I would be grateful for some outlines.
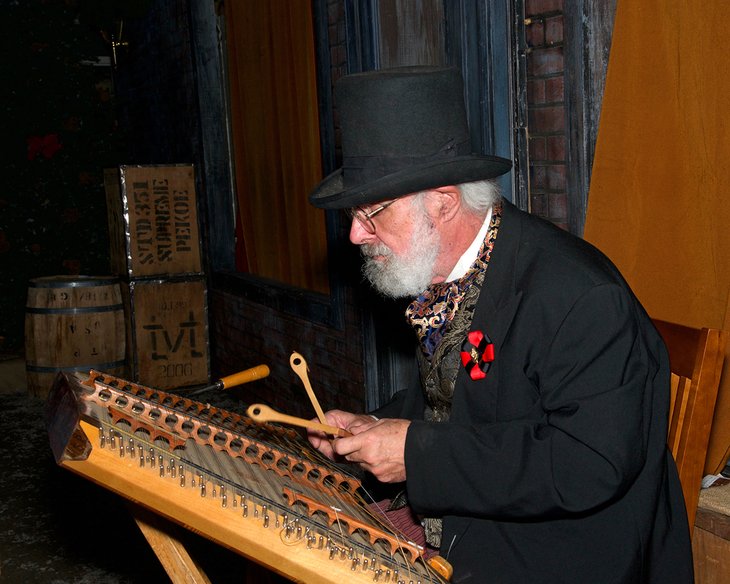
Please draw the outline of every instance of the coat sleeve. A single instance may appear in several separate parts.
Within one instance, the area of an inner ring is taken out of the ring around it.
[[[417,512],[510,519],[531,519],[567,517],[594,510],[621,497],[636,479],[646,462],[649,446],[666,443],[666,405],[668,398],[668,380],[661,365],[663,346],[645,314],[625,287],[606,284],[592,287],[568,308],[555,326],[543,328],[550,334],[522,342],[517,349],[503,347],[503,351],[513,351],[521,365],[499,373],[497,393],[520,392],[526,404],[521,414],[488,422],[474,414],[475,423],[412,423],[407,436],[405,452],[409,501]],[[531,335],[541,328],[534,322]],[[463,384],[458,390],[471,391]],[[538,312],[528,313],[533,320]]]

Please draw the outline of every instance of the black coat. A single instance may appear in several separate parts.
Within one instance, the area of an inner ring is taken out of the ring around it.
[[[588,243],[519,210],[505,201],[502,222],[470,330],[483,330],[495,344],[495,358],[484,380],[473,382],[463,369],[458,374],[449,423],[423,422],[423,391],[416,387],[401,391],[377,415],[414,419],[408,431],[405,452],[408,501],[417,513],[444,518],[441,554],[454,565],[453,583],[687,584],[693,581],[691,551],[686,513],[676,467],[666,446],[669,402],[669,369],[667,351],[643,308],[611,262]]]

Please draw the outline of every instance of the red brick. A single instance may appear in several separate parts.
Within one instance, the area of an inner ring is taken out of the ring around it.
[[[546,185],[546,167],[534,165],[530,165],[530,188],[532,192],[544,190]]]
[[[530,213],[542,217],[547,217],[547,195],[543,194],[535,193],[530,195]]]
[[[530,16],[558,11],[562,12],[564,4],[562,0],[526,0],[525,5],[525,12],[526,16]]]
[[[565,136],[561,135],[559,136],[551,136],[547,137],[547,147],[546,160],[563,162],[566,161],[566,140]]]
[[[540,20],[536,20],[525,27],[526,45],[529,47],[541,47],[545,45],[545,28],[543,22]]]
[[[562,164],[556,164],[547,166],[546,179],[547,179],[546,184],[547,189],[552,191],[565,190],[566,165]]]
[[[328,22],[333,23],[340,21],[344,18],[344,4],[341,2],[329,2],[327,7],[328,15]]]
[[[552,193],[548,195],[549,217],[554,221],[567,221],[567,195],[564,193]]]
[[[564,78],[561,74],[560,76],[545,79],[545,101],[548,103],[562,103],[564,100]]]
[[[540,79],[527,80],[527,98],[528,104],[540,104],[545,103],[546,95],[546,91],[545,80]]]
[[[340,32],[341,28],[335,24],[330,24],[328,27],[328,35],[331,46],[337,44],[341,41]]]
[[[341,64],[346,63],[346,49],[344,45],[338,45],[330,48],[330,56],[332,64],[336,66]]]
[[[563,47],[554,47],[550,48],[533,50],[529,55],[527,61],[527,70],[528,76],[536,77],[558,73],[564,70]]]
[[[565,128],[565,112],[563,106],[552,106],[548,107],[535,107],[530,109],[528,113],[528,127],[531,134],[563,132]]]
[[[560,43],[563,41],[563,16],[562,15],[554,17],[547,18],[545,22],[545,42],[549,45]]]
[[[529,140],[529,151],[530,159],[534,161],[545,161],[547,158],[547,152],[546,141],[544,137],[538,137],[531,137]]]

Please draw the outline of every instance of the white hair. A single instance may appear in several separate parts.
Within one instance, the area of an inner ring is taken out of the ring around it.
[[[473,213],[481,215],[485,214],[489,208],[499,201],[502,194],[501,189],[494,179],[484,179],[455,185],[461,194],[462,200],[467,209]],[[424,212],[426,211],[424,200],[425,196],[430,189],[413,193],[413,206]]]
[[[461,194],[463,202],[467,208],[476,213],[483,214],[501,198],[501,189],[494,179],[485,179],[456,185]]]

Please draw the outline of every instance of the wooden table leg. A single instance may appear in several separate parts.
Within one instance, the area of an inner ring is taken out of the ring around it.
[[[176,537],[177,526],[165,519],[140,506],[129,503],[128,506],[137,524],[171,580],[173,584],[212,584],[207,576],[189,554],[183,543]]]

